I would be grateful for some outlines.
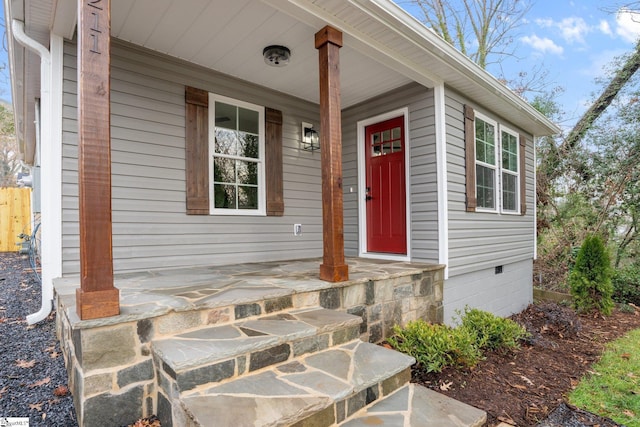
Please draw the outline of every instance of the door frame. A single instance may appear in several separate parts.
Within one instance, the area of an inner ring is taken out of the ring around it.
[[[411,257],[411,215],[410,208],[411,204],[410,169],[410,164],[409,111],[408,107],[404,107],[368,118],[357,122],[357,151],[358,189],[357,193],[358,201],[358,213],[359,257],[400,261],[410,261]],[[366,180],[366,164],[364,147],[365,143],[365,128],[370,125],[398,117],[403,115],[404,123],[404,151],[405,173],[405,215],[407,247],[407,251],[406,255],[402,255],[370,252],[367,251],[367,221],[365,196]]]

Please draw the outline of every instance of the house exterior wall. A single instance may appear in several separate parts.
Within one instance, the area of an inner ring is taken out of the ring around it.
[[[320,153],[304,151],[299,146],[301,121],[319,123],[319,109],[317,105],[260,87],[175,59],[114,40],[112,51],[111,84],[112,189],[113,250],[115,272],[197,265],[214,265],[322,256]],[[283,114],[283,159],[285,212],[283,217],[186,215],[185,164],[185,84],[235,99],[281,110]],[[78,191],[77,182],[77,49],[74,43],[66,41],[64,51],[63,145],[63,207],[63,275],[77,274],[79,269]],[[303,225],[303,235],[293,237],[293,226],[296,222]]]
[[[463,105],[468,103],[476,111],[521,134],[523,131],[472,102],[450,88],[446,88],[446,116],[449,250],[448,276],[444,289],[445,321],[449,321],[455,310],[462,308],[467,304],[503,315],[508,315],[518,311],[532,301],[532,263],[534,255],[535,236],[534,151],[532,137],[526,133],[527,141],[525,153],[526,167],[526,215],[519,215],[466,211],[464,130]],[[495,274],[496,266],[503,266],[503,274]]]
[[[407,191],[407,195],[410,199],[411,230],[409,242],[411,249],[411,260],[417,262],[438,263],[438,228],[437,205],[435,128],[433,90],[417,84],[409,84],[390,93],[372,99],[343,111],[343,172],[345,196],[344,201],[345,254],[356,257],[359,253],[359,220],[358,197],[364,197],[364,189],[358,189],[357,132],[357,123],[375,116],[403,108],[409,108],[409,126],[410,164],[407,169],[411,173],[410,186]],[[350,192],[350,188],[354,188],[354,192]]]
[[[503,272],[495,275],[495,267],[485,268],[473,272],[451,277],[445,281],[443,294],[444,322],[448,324],[454,324],[459,317],[456,311],[463,311],[466,305],[483,310],[505,317],[521,311],[528,305],[533,302],[533,292],[532,283],[533,265],[530,260],[524,260],[503,265]]]

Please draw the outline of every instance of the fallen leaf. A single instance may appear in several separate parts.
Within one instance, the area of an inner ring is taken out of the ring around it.
[[[44,412],[42,415],[42,420],[45,420],[47,416],[46,412],[45,414]]]
[[[631,356],[631,354],[629,353],[624,353],[620,355],[622,356],[621,357],[626,360],[629,360]]]
[[[520,378],[524,381],[531,386],[535,385],[534,384],[532,381],[525,376],[524,375],[520,375]]]
[[[393,348],[390,344],[386,343],[383,343],[382,346],[388,349],[393,349]]]
[[[635,413],[629,410],[624,410],[623,413],[629,417],[631,418],[635,418]]]
[[[35,360],[27,361],[26,361],[22,359],[18,359],[17,361],[16,359],[16,365],[21,368],[31,368],[35,366]]]
[[[512,387],[522,390],[527,390],[527,387],[522,385],[516,384],[514,385],[512,385]]]
[[[628,374],[627,372],[627,377],[632,378],[636,378],[635,374],[633,372],[629,372]]]
[[[29,409],[32,410],[36,410],[40,412],[42,412],[42,408],[43,402],[39,402],[41,403],[31,404],[29,404]]]
[[[449,391],[451,387],[453,384],[453,382],[449,381],[445,382],[444,382],[439,386],[440,390],[445,391]]]
[[[43,351],[47,352],[51,352],[55,351],[56,348],[55,345],[51,345],[53,346],[48,347]]]
[[[49,383],[50,381],[50,377],[47,377],[34,383],[28,386],[30,388],[40,387],[41,386]]]
[[[54,395],[59,396],[64,396],[68,394],[69,392],[68,388],[64,385],[60,385],[54,389]]]
[[[0,389],[0,399],[1,399],[3,395],[8,389],[9,388],[5,386],[4,388]]]
[[[51,354],[50,352],[50,358],[54,359],[58,357],[61,354],[55,351],[54,350]]]

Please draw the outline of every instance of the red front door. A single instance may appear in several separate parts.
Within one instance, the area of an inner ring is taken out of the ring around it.
[[[400,254],[407,254],[406,216],[405,163],[404,142],[404,118],[403,116],[365,127],[366,188],[367,252],[373,252]]]

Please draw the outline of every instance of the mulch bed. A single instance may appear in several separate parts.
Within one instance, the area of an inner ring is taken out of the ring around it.
[[[615,422],[599,417],[566,404],[565,397],[578,383],[580,379],[600,357],[606,343],[640,327],[640,309],[631,314],[615,310],[611,316],[591,315],[576,315],[573,310],[550,302],[531,306],[511,318],[526,327],[532,337],[519,349],[514,351],[489,353],[474,369],[468,370],[445,369],[441,374],[425,373],[414,365],[412,380],[451,397],[486,411],[488,415],[487,426],[495,426],[503,422],[519,426],[596,426],[604,427],[619,426]]]

